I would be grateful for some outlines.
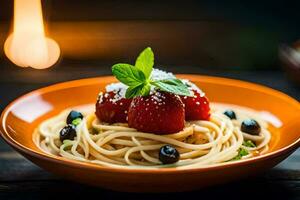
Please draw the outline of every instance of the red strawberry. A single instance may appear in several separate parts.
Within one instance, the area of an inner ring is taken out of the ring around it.
[[[133,98],[132,102],[129,108],[128,115],[128,121],[129,127],[135,128],[139,131],[151,133],[162,134],[168,134],[177,132],[181,131],[184,127],[185,117],[184,106],[179,96],[171,93],[156,91],[155,93],[148,96],[142,97],[141,96]]]
[[[100,93],[98,99],[98,100],[96,104],[96,111],[95,113],[99,120],[104,122],[111,123],[116,123],[121,122],[126,123],[127,121],[127,114],[129,106],[132,100],[133,99],[128,99],[121,97],[118,93],[111,91],[112,92]]]
[[[191,90],[194,92],[194,96],[193,97],[183,96],[181,98],[185,106],[185,119],[188,120],[208,120],[210,116],[210,111],[209,102],[208,98],[204,95],[200,95],[202,94],[196,90]]]

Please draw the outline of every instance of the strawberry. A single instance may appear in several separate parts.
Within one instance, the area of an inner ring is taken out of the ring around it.
[[[139,131],[151,133],[162,134],[166,134],[175,133],[180,131],[184,128],[185,116],[184,106],[179,96],[174,94],[160,91],[156,91],[148,96],[138,96],[133,99],[130,105],[128,113],[128,121],[129,127],[135,128]]]
[[[114,91],[104,93],[100,93],[96,104],[96,111],[95,113],[99,120],[104,122],[111,123],[116,123],[120,122],[125,123],[127,122],[127,114],[129,106],[132,100],[133,99],[128,99],[121,97],[118,93]]]
[[[210,112],[209,101],[207,97],[196,90],[192,90],[192,91],[194,94],[194,96],[192,97],[185,96],[181,96],[181,99],[185,106],[185,119],[188,120],[208,120],[210,116]]]

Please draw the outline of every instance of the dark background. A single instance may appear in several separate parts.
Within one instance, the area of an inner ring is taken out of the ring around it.
[[[299,39],[300,28],[299,23],[300,18],[299,1],[220,1],[216,0],[182,1],[161,1],[155,0],[147,1],[121,0],[103,1],[91,0],[87,1],[81,0],[43,0],[44,14],[49,35],[60,44],[62,51],[62,58],[60,68],[64,68],[68,63],[75,64],[79,61],[79,66],[86,64],[91,67],[98,67],[102,64],[106,67],[119,60],[124,60],[132,61],[139,51],[147,46],[151,46],[157,54],[157,64],[177,66],[191,65],[203,68],[240,69],[279,69],[278,54],[278,46],[283,43],[291,43]],[[10,29],[10,22],[12,18],[13,0],[0,0],[0,45],[2,45]],[[6,59],[2,57],[1,62],[6,64]]]
[[[133,62],[136,55],[147,46],[151,46],[156,56],[156,66],[177,73],[190,73],[212,75],[245,80],[265,85],[284,92],[299,100],[300,96],[299,86],[289,80],[285,74],[278,56],[279,45],[284,43],[291,44],[300,38],[300,1],[219,1],[215,0],[183,1],[161,1],[155,0],[149,1],[118,0],[106,1],[87,0],[43,0],[44,15],[48,35],[59,43],[62,53],[61,58],[55,66],[44,70],[37,70],[30,68],[21,68],[14,65],[4,56],[2,46],[10,30],[13,6],[13,0],[0,0],[0,113],[10,101],[27,92],[54,83],[81,78],[111,74],[110,67],[117,62]],[[145,199],[173,199],[200,198],[219,199],[223,198],[240,199],[300,199],[300,154],[299,150],[278,166],[264,174],[234,183],[188,193],[172,194],[134,194],[113,192],[69,182],[46,172],[23,158],[0,140],[0,199],[26,199],[83,198],[91,194],[100,199],[122,198]]]

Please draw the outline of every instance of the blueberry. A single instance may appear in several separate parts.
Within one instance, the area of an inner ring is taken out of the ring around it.
[[[231,119],[237,119],[236,116],[235,112],[232,110],[226,110],[223,114],[230,118]]]
[[[74,140],[74,138],[75,138],[77,134],[76,133],[76,129],[74,125],[70,124],[66,125],[60,132],[60,141],[63,142],[65,140]]]
[[[249,134],[254,135],[259,135],[259,134],[261,130],[261,128],[257,121],[256,121],[253,119],[247,119],[243,121],[241,125],[241,131],[242,131]]]
[[[180,156],[180,155],[176,148],[175,148],[170,145],[165,145],[160,148],[159,155],[159,160],[164,164],[170,164],[175,163],[179,160]]]
[[[72,124],[72,121],[78,118],[83,119],[83,115],[79,112],[72,110],[67,117],[66,123],[68,124]]]

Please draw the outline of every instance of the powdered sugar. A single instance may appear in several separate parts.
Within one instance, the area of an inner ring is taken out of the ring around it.
[[[115,94],[114,98],[111,101],[114,103],[123,98],[125,98],[126,91],[128,87],[124,84],[120,82],[116,82],[118,83],[112,83],[106,86],[106,92],[114,92]]]
[[[107,85],[106,87],[106,91],[109,92],[113,91],[114,92],[118,92],[118,90],[121,96],[124,92],[124,97],[125,95],[126,89],[129,87],[124,84],[120,82],[116,82],[118,83],[112,83]]]
[[[190,91],[194,90],[199,92],[201,97],[205,96],[205,93],[197,86],[193,83],[187,79],[181,79],[182,82],[187,86]]]
[[[162,70],[158,69],[153,69],[153,70],[151,74],[151,79],[153,80],[157,80],[155,81],[160,80],[169,79],[176,78],[174,74],[170,72],[166,72]]]

